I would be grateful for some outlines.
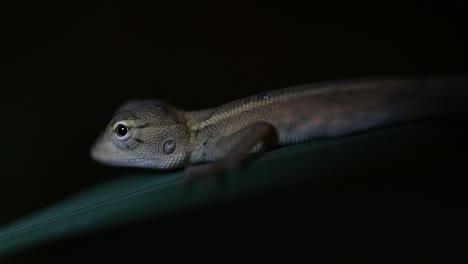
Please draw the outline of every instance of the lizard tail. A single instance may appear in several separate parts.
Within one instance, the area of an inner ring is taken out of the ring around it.
[[[422,85],[415,96],[417,96],[417,101],[422,103],[422,107],[421,110],[427,111],[435,117],[468,117],[468,76],[451,76],[449,77],[429,78],[423,79],[421,83]]]
[[[463,120],[468,119],[468,76],[448,76],[444,77],[437,77],[406,79],[391,78],[383,81],[382,80],[363,82],[339,95],[339,90],[335,93],[330,95],[333,99],[323,107],[327,111],[321,111],[319,120],[325,120],[318,124],[314,123],[319,135],[336,136],[360,131],[379,126],[403,122],[411,122],[423,119],[446,119]],[[312,120],[319,119],[314,116]],[[318,99],[313,102],[318,103]]]

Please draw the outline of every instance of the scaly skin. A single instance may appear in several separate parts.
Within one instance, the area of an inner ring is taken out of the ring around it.
[[[173,169],[200,163],[218,161],[214,166],[231,159],[237,161],[247,154],[265,151],[269,148],[299,143],[319,138],[340,136],[398,122],[409,121],[429,117],[442,117],[458,114],[463,107],[466,93],[467,79],[463,78],[419,79],[395,79],[389,78],[335,81],[289,87],[241,99],[210,109],[187,112],[163,102],[154,100],[131,101],[122,106],[92,148],[91,155],[96,161],[115,166],[140,167],[159,169]],[[115,129],[120,125],[127,128],[126,136],[119,136]]]

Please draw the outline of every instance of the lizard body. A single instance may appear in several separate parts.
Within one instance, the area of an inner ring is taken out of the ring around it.
[[[246,155],[267,150],[271,147],[276,147],[299,143],[319,138],[340,136],[384,125],[428,117],[442,117],[452,114],[458,114],[465,104],[462,98],[466,98],[467,82],[466,78],[434,78],[420,79],[376,78],[323,82],[289,87],[251,96],[208,109],[196,111],[185,111],[169,104],[156,100],[141,100],[127,102],[119,109],[105,130],[99,137],[91,150],[92,158],[108,165],[162,169],[173,169],[206,162],[220,162],[224,160],[237,160]]]

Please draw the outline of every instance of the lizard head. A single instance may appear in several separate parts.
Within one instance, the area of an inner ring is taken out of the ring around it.
[[[126,103],[120,107],[112,119],[91,148],[91,157],[95,160],[101,163],[114,166],[137,167],[164,169],[176,168],[184,165],[188,158],[189,154],[189,132],[185,120],[184,115],[182,111],[161,101],[153,100],[134,100]]]

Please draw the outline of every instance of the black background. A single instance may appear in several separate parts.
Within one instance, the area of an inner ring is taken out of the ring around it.
[[[466,4],[462,1],[439,2],[339,1],[309,1],[307,5],[286,1],[281,3],[225,2],[200,3],[144,1],[95,1],[37,1],[32,3],[4,2],[1,8],[1,84],[2,170],[0,180],[0,224],[4,224],[96,183],[124,174],[129,170],[103,167],[90,160],[88,153],[90,146],[115,109],[127,99],[151,97],[166,100],[186,109],[210,107],[250,94],[291,85],[324,80],[377,75],[429,75],[466,73],[467,60],[466,21]]]

